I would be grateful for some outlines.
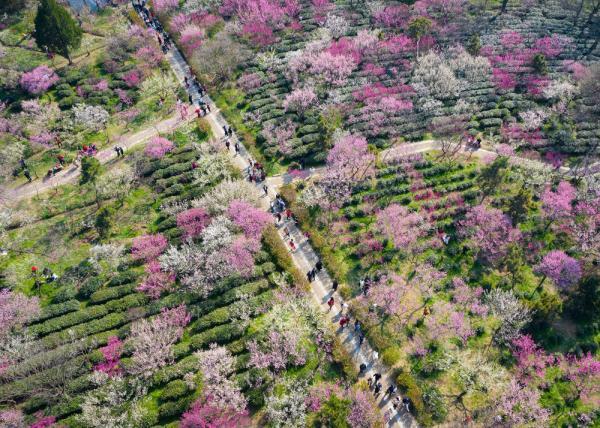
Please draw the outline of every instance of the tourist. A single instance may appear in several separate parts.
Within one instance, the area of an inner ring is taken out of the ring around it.
[[[382,388],[382,387],[381,383],[377,383],[375,386],[374,391],[374,395],[376,398],[379,394]]]
[[[327,304],[329,307],[328,311],[331,311],[332,307],[333,307],[335,302],[333,296],[328,299]]]
[[[28,182],[31,182],[32,180],[29,170],[27,168],[25,169],[24,169],[23,173],[26,178],[27,178]]]
[[[291,238],[289,242],[289,246],[290,246],[292,252],[295,252],[296,250],[296,246],[293,238]]]
[[[410,412],[410,399],[407,397],[403,397],[402,399],[402,403],[403,403],[406,410],[406,412]]]
[[[346,325],[349,323],[349,318],[345,316],[344,316],[340,318],[339,323],[342,330],[344,330]]]
[[[234,145],[236,155],[238,155],[240,151],[240,147],[238,142],[236,141]]]
[[[365,337],[364,333],[360,332],[358,337],[359,341],[359,347],[362,346],[362,345],[364,341]]]
[[[318,260],[315,265],[315,269],[318,271],[321,271],[323,267],[323,265],[321,261],[322,260]]]
[[[230,149],[230,142],[227,138],[225,141],[226,148],[228,152]]]
[[[385,397],[389,395],[390,397],[396,392],[396,388],[394,385],[390,385],[386,390],[383,397],[385,398]]]
[[[355,332],[359,332],[361,330],[361,326],[359,320],[356,320],[354,324],[354,330]]]
[[[367,367],[365,363],[361,363],[359,367],[359,375],[360,375],[364,372],[365,372]]]
[[[266,184],[262,186],[265,196],[268,196],[268,188]]]
[[[332,284],[332,291],[335,292],[337,291],[338,287],[338,283],[335,279]]]

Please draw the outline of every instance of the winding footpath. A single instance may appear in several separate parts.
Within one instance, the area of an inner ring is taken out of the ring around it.
[[[126,151],[134,147],[147,142],[153,137],[162,134],[171,132],[190,119],[182,120],[178,113],[164,120],[149,126],[141,131],[128,135],[121,136],[111,145],[99,151],[95,156],[103,165],[117,158],[114,148],[118,146],[122,147]],[[13,202],[33,196],[61,185],[74,182],[81,174],[81,169],[76,164],[70,164],[50,178],[44,178],[25,183],[12,189],[8,189],[5,196],[9,202]]]
[[[382,391],[376,399],[379,407],[387,422],[387,427],[416,427],[417,423],[409,412],[397,412],[393,410],[390,397],[383,398],[384,393],[390,384],[394,384],[392,371],[380,362],[375,353],[366,340],[359,346],[358,335],[353,331],[353,321],[344,329],[337,328],[342,309],[343,299],[338,293],[331,290],[332,280],[324,268],[311,284],[311,292],[313,299],[326,314],[327,318],[337,329],[337,335],[351,357],[357,370],[361,364],[365,364],[367,368],[361,377],[366,379],[376,373],[381,373]],[[293,260],[300,271],[306,273],[314,267],[319,258],[301,231],[291,220],[284,223],[296,244],[296,250],[290,253]],[[208,95],[201,96],[193,86],[189,86],[193,101],[201,100],[211,106],[211,112],[204,117],[211,126],[214,137],[224,141],[225,137],[222,126],[229,126],[225,119]],[[178,80],[183,84],[186,77],[191,77],[189,68],[184,58],[176,48],[172,48],[166,56]],[[237,155],[232,149],[233,163],[245,174],[249,170],[250,160],[255,161],[234,132],[230,139],[232,146],[237,142],[241,152]],[[266,180],[268,194],[261,199],[264,210],[269,210],[271,204],[274,200],[279,186],[290,181],[291,177],[279,176]],[[333,294],[335,303],[332,309],[328,311],[327,301]],[[278,229],[281,239],[285,242],[283,222]],[[263,183],[257,184],[257,190],[261,192]]]

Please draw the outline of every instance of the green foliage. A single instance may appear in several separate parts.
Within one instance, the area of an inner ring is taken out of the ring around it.
[[[534,55],[532,62],[533,67],[536,72],[540,74],[545,75],[548,73],[548,68],[547,61],[545,55],[541,53],[538,53]]]
[[[420,16],[411,21],[408,27],[408,33],[410,37],[417,41],[421,39],[425,35],[429,32],[432,26],[432,22],[427,18]]]
[[[492,163],[483,167],[479,176],[478,181],[479,187],[483,193],[484,197],[492,195],[498,188],[501,183],[503,182],[507,172],[508,162],[508,157],[500,156],[495,159]]]
[[[77,296],[79,298],[82,300],[88,299],[93,293],[100,289],[102,285],[103,281],[98,277],[92,277],[83,282],[78,291]]]
[[[94,226],[98,234],[102,238],[107,237],[110,232],[112,225],[112,217],[114,213],[114,209],[110,207],[106,206],[99,210],[95,220]]]
[[[292,277],[293,281],[293,285],[306,289],[310,287],[305,276],[295,265],[289,254],[287,249],[274,226],[268,226],[263,233],[263,242],[273,257],[276,264],[282,269],[288,272]]]
[[[340,398],[333,394],[328,400],[321,404],[321,408],[314,418],[310,426],[317,428],[318,427],[330,427],[343,428],[350,427],[347,420],[350,410],[350,400]]]
[[[600,311],[597,309],[600,308],[600,273],[596,272],[582,279],[577,289],[571,294],[569,299],[566,304],[567,310],[575,319],[583,322],[596,323],[600,323]]]
[[[52,299],[52,303],[63,303],[73,299],[76,296],[77,292],[76,288],[72,285],[67,285],[60,288],[57,292]]]
[[[82,30],[73,19],[65,8],[61,6],[54,0],[41,0],[38,9],[35,19],[35,36],[36,42],[40,48],[46,48],[51,52],[56,52],[68,59],[71,64],[70,53],[80,46],[82,37]]]
[[[184,381],[180,379],[176,379],[165,386],[161,393],[160,397],[160,401],[164,402],[169,401],[173,401],[177,399],[182,397],[188,393],[189,389]]]
[[[0,4],[0,13],[5,13],[10,14],[18,12],[24,8],[25,4],[25,0],[3,0]]]
[[[510,196],[506,202],[505,212],[510,216],[514,225],[524,222],[528,218],[530,211],[534,208],[533,195],[531,190],[522,186],[515,195]]]
[[[479,34],[474,34],[469,38],[467,46],[467,50],[470,54],[474,56],[478,55],[481,48],[481,45],[480,38]]]
[[[389,366],[394,366],[400,359],[402,355],[402,353],[399,347],[395,346],[392,346],[385,349],[382,354],[382,359],[385,364]]]
[[[99,176],[101,172],[101,165],[98,159],[94,157],[90,156],[84,156],[81,161],[81,173],[79,183],[82,185],[88,183],[95,183]]]
[[[431,425],[431,417],[427,414],[423,400],[423,393],[415,378],[409,372],[402,372],[396,377],[396,382],[401,392],[411,400],[411,408],[420,423],[427,426]]]

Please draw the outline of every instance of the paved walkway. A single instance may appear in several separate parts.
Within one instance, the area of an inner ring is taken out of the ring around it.
[[[99,151],[95,156],[102,164],[107,163],[117,157],[114,147],[119,146],[123,147],[125,151],[146,142],[151,138],[157,135],[170,132],[186,122],[177,114],[162,121],[147,127],[143,130],[133,134],[121,136],[110,146]],[[73,182],[80,175],[81,171],[79,167],[71,163],[64,169],[52,177],[35,180],[29,183],[25,183],[13,189],[7,190],[6,197],[8,201],[12,202],[32,196],[67,183]]]
[[[312,297],[336,328],[339,339],[344,345],[351,356],[357,369],[363,363],[368,366],[363,376],[365,379],[377,372],[382,373],[382,390],[377,400],[383,415],[394,415],[387,423],[387,427],[417,427],[416,420],[407,412],[397,413],[393,411],[390,398],[383,399],[383,395],[388,386],[394,382],[391,375],[391,371],[386,367],[375,357],[375,353],[366,340],[359,347],[358,338],[353,329],[353,320],[343,331],[338,328],[338,323],[341,311],[342,297],[338,294],[331,291],[332,280],[324,268],[311,284]],[[318,259],[317,255],[296,225],[289,221],[286,225],[298,248],[291,255],[297,267],[304,273],[313,268]],[[211,106],[211,112],[205,118],[211,126],[214,137],[223,140],[224,136],[223,125],[230,126],[207,94],[203,97],[193,88],[190,93],[195,101],[201,99]],[[186,76],[190,77],[188,67],[183,57],[174,47],[166,56],[179,81],[183,83]],[[247,171],[250,159],[254,160],[235,133],[230,139],[232,147],[237,142],[240,148],[240,154],[235,154],[232,149],[233,162],[240,170]],[[291,180],[291,176],[283,175],[267,179],[268,197],[263,197],[263,208],[268,209],[276,194],[276,189],[287,181]],[[332,294],[336,303],[330,312],[326,312],[328,308],[326,302]],[[286,242],[282,225],[278,229],[282,240]],[[258,191],[262,192],[262,183],[256,186]],[[312,171],[318,172],[318,169]]]

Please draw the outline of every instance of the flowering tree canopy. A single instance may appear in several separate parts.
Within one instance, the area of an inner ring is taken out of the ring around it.
[[[419,238],[426,236],[430,228],[430,226],[420,214],[414,212],[410,212],[403,206],[396,204],[392,204],[377,214],[377,226],[380,232],[390,239],[398,250],[410,252]]]
[[[175,273],[163,271],[158,260],[151,260],[145,267],[147,275],[140,285],[135,289],[145,293],[151,298],[156,299],[165,291],[171,289],[175,281],[176,277]]]
[[[581,277],[582,272],[581,267],[578,261],[560,250],[553,250],[546,254],[541,261],[535,268],[535,271],[545,277],[549,277],[558,287],[564,290],[577,283]]]
[[[307,88],[296,89],[287,95],[283,102],[283,106],[286,111],[295,111],[302,115],[309,107],[315,104],[318,100],[316,94],[312,88],[307,87]]]
[[[561,181],[554,192],[549,186],[544,191],[541,196],[542,206],[545,217],[550,221],[557,221],[563,219],[568,218],[572,212],[572,204],[576,196],[576,190],[569,182]]]
[[[245,235],[251,238],[259,239],[265,227],[272,223],[272,217],[264,211],[255,207],[244,201],[235,200],[230,203],[227,213],[229,217],[233,222],[236,225],[241,228]]]
[[[131,371],[135,374],[145,377],[149,377],[158,369],[172,362],[173,358],[172,345],[183,335],[183,329],[189,322],[191,318],[184,305],[169,309],[165,309],[158,315],[150,320],[142,320],[137,322],[132,325],[129,341],[133,348],[132,364]]]
[[[99,349],[105,360],[94,367],[95,370],[104,372],[111,376],[121,374],[122,370],[120,366],[120,358],[123,346],[123,342],[117,336],[110,336],[106,346]]]
[[[167,153],[173,150],[174,146],[172,142],[165,138],[157,136],[151,139],[146,146],[144,152],[149,157],[157,159],[161,158]]]
[[[205,399],[201,399],[194,402],[188,411],[184,413],[180,421],[180,428],[243,428],[251,426],[247,411],[240,411],[230,408],[221,408],[214,404],[212,397],[209,396]]]
[[[51,87],[59,80],[59,78],[54,71],[45,65],[40,65],[32,70],[23,74],[21,77],[20,82],[21,87],[31,94],[37,95],[47,91]]]
[[[20,293],[11,291],[3,288],[0,292],[0,338],[4,338],[15,328],[20,328],[26,323],[37,316],[40,312],[39,298],[35,297],[29,298]]]
[[[246,411],[247,403],[245,398],[241,392],[239,387],[228,377],[234,372],[235,364],[235,360],[229,351],[225,347],[212,344],[208,350],[196,352],[199,362],[199,367],[203,375],[204,385],[204,392],[207,397],[210,397],[211,403],[219,409],[228,410],[238,413],[242,413]]]
[[[183,235],[184,239],[194,238],[198,237],[210,221],[210,217],[203,208],[192,208],[177,214],[177,226],[184,231]]]
[[[491,263],[496,263],[505,257],[509,245],[517,241],[521,238],[521,233],[519,229],[513,227],[510,218],[504,214],[499,209],[486,207],[481,205],[472,208],[459,223],[459,236],[470,239],[470,241],[480,257],[485,260]]]
[[[136,260],[142,259],[146,261],[150,261],[158,257],[166,249],[168,242],[166,238],[161,234],[156,234],[152,235],[144,235],[134,238],[131,249],[132,258]]]

